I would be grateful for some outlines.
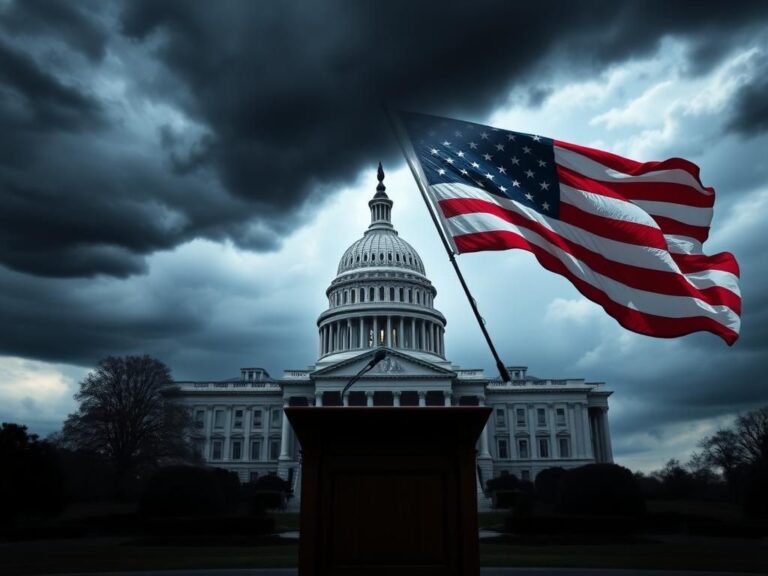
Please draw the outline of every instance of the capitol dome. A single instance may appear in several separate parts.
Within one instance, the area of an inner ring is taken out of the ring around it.
[[[377,346],[383,346],[404,351],[431,361],[444,361],[444,339],[445,317],[432,306],[437,292],[427,277],[422,260],[414,248],[401,238],[391,222],[392,201],[386,193],[383,170],[379,164],[377,191],[368,203],[371,213],[371,222],[363,237],[353,243],[344,253],[339,263],[337,275],[326,291],[329,308],[318,317],[320,362],[338,361]]]

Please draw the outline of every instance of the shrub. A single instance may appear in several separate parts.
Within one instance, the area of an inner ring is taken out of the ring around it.
[[[253,484],[257,490],[271,490],[285,492],[290,492],[290,487],[288,481],[281,478],[274,474],[268,474],[259,477]]]
[[[55,516],[63,510],[65,503],[64,481],[58,457],[54,447],[47,442],[39,440],[36,435],[27,433],[27,427],[15,424],[3,423],[0,427],[0,461],[4,467],[0,476],[0,523],[10,523],[20,516],[32,515]]]
[[[232,510],[236,502],[239,485],[235,485],[235,494],[233,498],[232,489],[237,477],[233,481],[231,473],[223,470],[189,466],[171,466],[157,470],[150,480],[139,502],[139,513],[145,516],[214,516],[224,514]]]
[[[561,467],[552,467],[542,471],[536,476],[535,483],[536,494],[538,499],[543,502],[552,503],[557,501],[562,481],[566,474],[566,470]]]
[[[567,471],[562,481],[560,492],[556,507],[558,513],[589,516],[639,516],[645,513],[645,501],[632,473],[627,469],[617,465],[604,463],[600,464],[591,464]]]
[[[513,474],[506,474],[488,480],[486,483],[486,490],[489,492],[500,490],[518,490],[520,482]]]

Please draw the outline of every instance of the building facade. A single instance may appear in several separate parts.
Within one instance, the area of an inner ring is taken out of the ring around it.
[[[393,202],[386,193],[383,171],[379,165],[377,190],[369,203],[372,221],[361,239],[352,244],[341,257],[336,276],[327,289],[328,307],[318,318],[318,360],[306,369],[288,370],[277,380],[260,368],[241,368],[239,378],[213,382],[188,381],[172,383],[176,392],[191,408],[194,420],[194,441],[206,463],[238,472],[241,481],[253,480],[260,475],[274,473],[292,482],[297,493],[300,474],[300,448],[282,409],[290,405],[424,406],[487,405],[494,409],[477,445],[478,485],[501,473],[532,481],[542,469],[557,466],[568,468],[594,462],[612,462],[611,442],[607,416],[609,392],[602,383],[575,379],[542,379],[529,375],[525,366],[510,366],[511,383],[489,376],[481,369],[464,369],[448,361],[444,344],[446,319],[434,306],[436,291],[416,250],[401,238],[391,222]],[[346,383],[382,349],[386,357],[362,377],[343,398],[340,394]]]

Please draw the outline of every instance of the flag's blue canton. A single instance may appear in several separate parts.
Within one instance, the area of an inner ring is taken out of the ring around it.
[[[559,184],[554,157],[553,140],[539,136],[502,130],[476,124],[412,113],[402,113],[401,117],[429,184],[450,183],[462,183],[477,187],[496,196],[508,198],[532,208],[545,215],[557,218],[559,213]]]

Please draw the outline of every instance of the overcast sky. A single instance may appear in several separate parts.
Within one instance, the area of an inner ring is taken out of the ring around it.
[[[313,363],[317,349],[315,322],[343,251],[365,230],[378,160],[384,162],[395,227],[420,253],[438,293],[435,305],[447,316],[446,353],[455,364],[494,371],[492,361],[383,114],[382,104],[554,137],[648,161],[681,156],[699,164],[703,183],[718,190],[715,214],[705,252],[732,251],[741,265],[744,307],[741,339],[731,348],[707,332],[667,341],[628,333],[562,278],[540,268],[530,253],[515,251],[460,256],[459,260],[504,360],[541,377],[577,377],[607,382],[612,390],[610,417],[616,461],[634,469],[655,469],[670,457],[687,458],[700,439],[742,412],[768,403],[768,261],[763,254],[768,236],[762,219],[768,203],[768,2],[673,2],[294,2],[0,1],[0,420],[22,422],[41,435],[56,430],[71,409],[79,380],[102,356],[147,353],[164,360],[179,380],[235,377],[241,366],[263,366],[274,376]]]

